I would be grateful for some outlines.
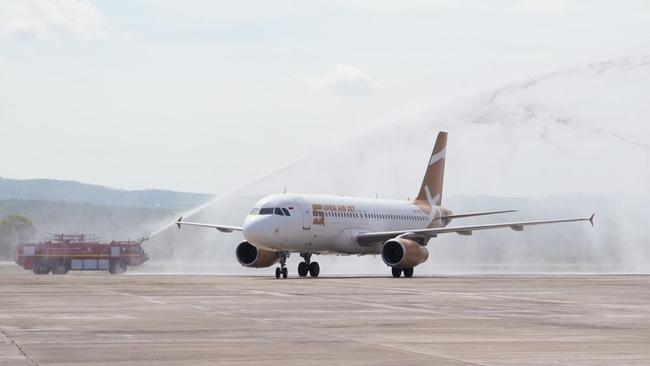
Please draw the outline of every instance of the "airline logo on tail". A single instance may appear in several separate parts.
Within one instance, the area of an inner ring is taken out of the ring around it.
[[[427,205],[431,207],[441,205],[444,174],[445,159],[446,155],[447,133],[445,132],[439,132],[435,145],[428,164],[427,169],[418,194],[414,203]]]

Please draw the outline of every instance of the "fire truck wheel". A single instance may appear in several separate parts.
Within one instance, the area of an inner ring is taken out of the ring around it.
[[[123,261],[119,261],[119,273],[121,273],[122,274],[127,272],[127,265],[126,261],[122,260]]]
[[[127,265],[125,261],[121,260],[117,260],[111,261],[109,265],[109,273],[114,274],[121,274],[126,272],[127,270]]]
[[[52,274],[65,274],[68,272],[68,268],[66,264],[64,262],[60,262],[55,264],[52,266]]]
[[[35,265],[34,263],[33,272],[35,274],[49,274],[50,270],[49,266],[47,264],[43,263],[36,263]]]
[[[117,261],[111,261],[109,264],[109,273],[112,274],[117,274]]]

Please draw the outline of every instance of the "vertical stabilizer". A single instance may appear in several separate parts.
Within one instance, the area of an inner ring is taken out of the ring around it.
[[[443,185],[447,137],[447,132],[439,132],[430,158],[427,167],[419,192],[415,200],[416,203],[421,204],[425,204],[431,206],[441,206]]]

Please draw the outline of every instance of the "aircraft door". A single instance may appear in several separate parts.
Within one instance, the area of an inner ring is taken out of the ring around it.
[[[310,207],[304,202],[300,201],[299,201],[297,205],[302,215],[303,221],[302,229],[305,230],[310,230],[311,228],[312,216]]]

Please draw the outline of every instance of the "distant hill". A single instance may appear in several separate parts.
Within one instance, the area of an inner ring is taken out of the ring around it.
[[[180,214],[205,203],[212,199],[213,195],[162,190],[148,190],[128,191],[70,181],[65,181],[46,179],[20,180],[0,178],[0,219],[12,215],[21,215],[33,222],[36,231],[34,239],[38,240],[52,233],[88,233],[97,235],[104,240],[117,240],[141,238],[172,222]],[[13,253],[15,242],[3,243],[10,246],[4,253]],[[11,260],[14,255],[6,256],[0,259]]]
[[[186,210],[200,205],[210,200],[214,196],[207,194],[191,193],[152,189],[148,190],[123,190],[71,181],[67,181],[47,179],[37,179],[23,180],[0,178],[0,200],[24,200],[73,203],[122,207],[130,207],[175,210]]]
[[[88,233],[97,235],[106,240],[131,239],[139,238],[147,235],[164,225],[170,223],[184,211],[180,210],[162,209],[83,204],[79,203],[26,200],[0,200],[0,218],[10,215],[20,215],[29,218],[33,223],[36,230],[36,239],[40,239],[52,233]]]

